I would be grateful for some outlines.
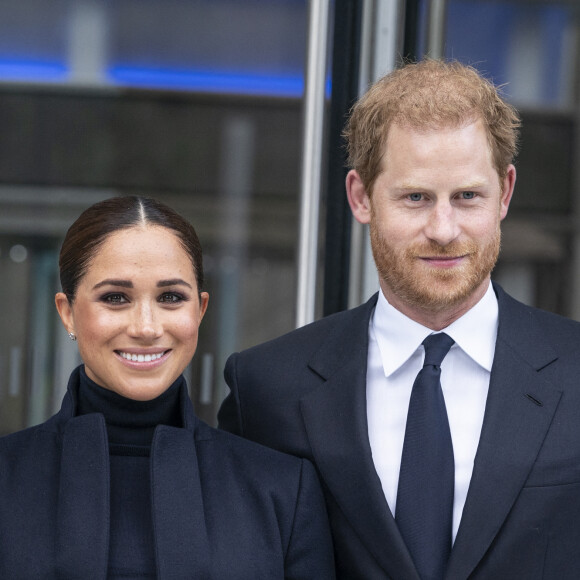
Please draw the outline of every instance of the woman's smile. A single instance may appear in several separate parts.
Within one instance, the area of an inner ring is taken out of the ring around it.
[[[121,359],[121,363],[133,369],[148,370],[155,368],[165,363],[168,359],[172,350],[170,349],[152,353],[135,352],[130,350],[128,351],[115,351],[115,354]]]
[[[69,305],[64,296],[61,300],[61,315],[76,336],[87,376],[99,385],[134,400],[150,400],[160,395],[179,377],[194,355],[197,345],[199,326],[207,307],[208,294],[198,292],[194,268],[191,260],[177,236],[170,230],[157,226],[137,226],[118,231],[108,236],[90,263],[80,283],[73,303]]]
[[[125,351],[115,351],[124,359],[134,362],[149,362],[154,361],[160,359],[165,354],[169,352],[169,350],[151,354],[133,353]]]

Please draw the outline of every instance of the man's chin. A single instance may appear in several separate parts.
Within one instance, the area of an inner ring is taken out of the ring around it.
[[[417,292],[409,297],[409,303],[415,307],[431,313],[440,313],[460,305],[468,301],[475,291],[473,288],[469,291],[438,292],[430,288],[428,292]]]
[[[432,313],[439,313],[461,305],[470,301],[478,292],[484,282],[488,279],[488,275],[480,276],[467,281],[464,272],[454,272],[450,270],[440,270],[435,275],[415,276],[412,280],[407,279],[407,284],[401,284],[401,280],[386,281],[392,292],[410,306]]]

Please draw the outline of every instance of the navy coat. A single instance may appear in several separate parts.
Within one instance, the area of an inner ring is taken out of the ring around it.
[[[499,303],[499,328],[483,425],[466,502],[445,580],[577,580],[580,576],[580,324],[518,303],[495,285]],[[232,391],[220,410],[220,426],[261,443],[314,461],[326,495],[336,551],[337,577],[346,580],[418,580],[419,577],[389,509],[371,457],[366,414],[366,375],[369,321],[377,296],[361,307],[323,319],[280,338],[229,358],[225,376]]]
[[[308,462],[279,453],[210,427],[195,417],[191,403],[184,388],[182,402],[184,428],[157,426],[151,449],[151,492],[158,579],[270,580],[286,578],[321,580],[334,578],[332,547],[323,497],[313,468]],[[106,426],[102,414],[75,415],[74,393],[78,383],[78,369],[73,374],[60,412],[43,424],[0,439],[0,578],[8,580],[105,580],[107,575],[109,530],[109,456]]]

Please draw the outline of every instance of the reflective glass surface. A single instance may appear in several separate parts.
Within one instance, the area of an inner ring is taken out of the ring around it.
[[[306,29],[306,0],[118,0],[111,2],[104,0],[24,0],[3,5],[0,23],[0,118],[3,128],[0,150],[0,318],[3,330],[0,340],[0,434],[42,421],[58,408],[70,371],[79,361],[76,345],[68,339],[52,304],[58,288],[58,248],[70,223],[89,205],[108,196],[136,194],[155,197],[175,208],[194,224],[203,243],[210,307],[202,325],[198,351],[187,373],[198,414],[212,424],[225,389],[221,373],[228,354],[291,330],[294,322],[297,222],[299,190],[301,115]]]

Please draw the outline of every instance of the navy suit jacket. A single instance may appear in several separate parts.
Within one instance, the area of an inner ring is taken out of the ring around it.
[[[332,580],[334,576],[332,548],[323,496],[313,467],[306,461],[291,457],[207,426],[194,416],[191,402],[183,388],[182,405],[183,428],[160,426],[156,428],[151,450],[151,496],[158,578],[162,580],[209,579],[267,580],[289,578],[297,580]],[[106,426],[102,414],[75,415],[73,394],[78,383],[78,371],[74,371],[60,412],[45,423],[0,439],[0,579],[8,580],[106,580],[109,543],[109,456]]]
[[[499,328],[484,420],[467,499],[449,563],[446,580],[580,579],[580,323],[523,305],[495,286],[499,304]],[[338,578],[345,580],[420,580],[387,504],[371,456],[366,417],[366,376],[369,320],[377,297],[352,311],[336,314],[230,358],[225,373],[231,392],[219,412],[220,427],[248,438],[313,461],[322,479],[333,534]]]

